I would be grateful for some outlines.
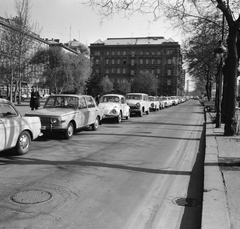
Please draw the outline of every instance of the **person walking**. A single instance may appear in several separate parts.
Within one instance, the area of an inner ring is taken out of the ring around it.
[[[31,110],[38,109],[38,108],[40,105],[40,97],[39,93],[34,85],[33,87],[32,85],[32,90],[31,94],[30,103]]]

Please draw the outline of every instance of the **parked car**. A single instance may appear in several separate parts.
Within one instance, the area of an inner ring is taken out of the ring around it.
[[[70,139],[73,135],[76,130],[85,127],[90,126],[93,130],[97,130],[102,121],[102,117],[100,113],[100,110],[92,96],[85,95],[81,95],[67,94],[69,95],[61,94],[56,95],[50,95],[47,99],[42,109],[35,110],[24,114],[27,116],[35,116],[40,117],[41,121],[41,128],[43,132],[53,133],[54,132],[61,132],[66,139]]]
[[[153,111],[158,111],[159,109],[159,102],[156,96],[149,96],[150,106],[150,110]]]
[[[127,104],[126,99],[123,95],[115,94],[108,94],[104,95],[100,98],[98,106],[100,109],[103,119],[115,119],[117,123],[120,123],[123,118],[127,119],[128,120],[130,116],[130,108]]]
[[[150,109],[150,103],[148,99],[148,95],[144,93],[129,93],[126,95],[127,103],[130,107],[130,113],[132,114],[136,114],[141,117],[142,117],[143,113],[146,113],[148,116]]]
[[[163,98],[161,97],[157,97],[159,102],[159,109],[161,110],[165,108],[165,103]]]
[[[41,123],[39,117],[23,117],[14,105],[8,100],[4,99],[0,99],[0,151],[9,149],[14,148],[17,153],[21,155],[29,152],[31,141],[42,135],[41,130]]]

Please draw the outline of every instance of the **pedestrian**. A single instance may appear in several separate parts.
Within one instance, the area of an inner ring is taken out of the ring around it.
[[[40,97],[39,92],[38,92],[36,87],[34,86],[32,86],[32,90],[31,94],[30,103],[31,110],[38,109],[38,108],[40,105]]]
[[[98,106],[99,103],[100,97],[100,96],[101,95],[97,95],[95,100]]]

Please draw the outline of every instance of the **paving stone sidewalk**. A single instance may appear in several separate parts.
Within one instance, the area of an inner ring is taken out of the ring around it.
[[[224,124],[221,125],[221,128],[215,128],[215,124],[212,124],[211,117],[207,112],[206,129],[206,147],[204,171],[204,185],[203,202],[202,225],[203,229],[240,229],[240,152],[240,136],[228,137],[224,136]]]

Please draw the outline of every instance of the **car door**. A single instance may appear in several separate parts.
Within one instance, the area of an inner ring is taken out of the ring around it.
[[[97,114],[99,113],[99,109],[96,104],[94,100],[91,96],[86,96],[86,98],[88,109],[88,124],[93,124],[95,122]]]
[[[126,117],[128,114],[128,109],[129,111],[128,106],[126,102],[126,99],[123,97],[121,97],[121,100],[120,100],[122,112],[123,117]]]
[[[2,150],[11,148],[15,146],[20,132],[21,130],[21,123],[20,116],[13,107],[9,104],[2,104],[0,108],[0,134],[1,138],[0,145],[0,151]]]
[[[86,101],[85,96],[81,96],[79,99],[79,101],[77,115],[78,116],[76,120],[77,120],[77,128],[83,127],[87,125],[88,124],[89,114],[87,106],[87,102]]]

